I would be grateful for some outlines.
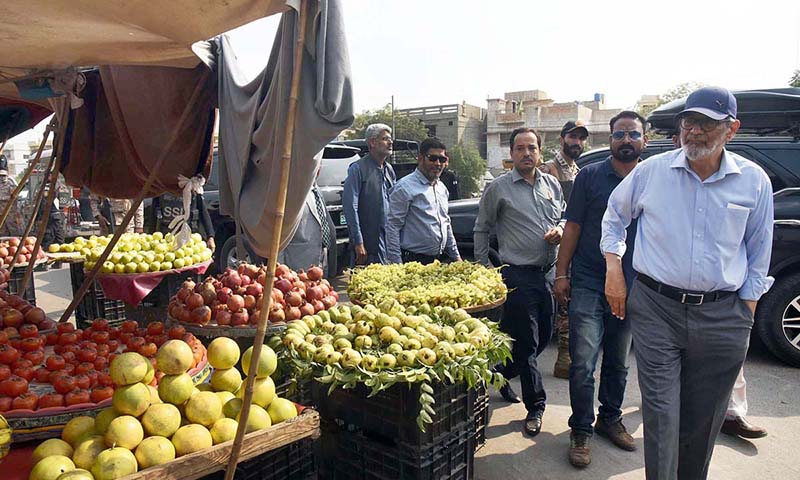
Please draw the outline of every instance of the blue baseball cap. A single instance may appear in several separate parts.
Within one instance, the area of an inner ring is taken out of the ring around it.
[[[715,120],[723,120],[727,118],[735,119],[737,114],[737,103],[736,99],[731,92],[724,88],[720,87],[702,87],[689,95],[686,101],[684,110],[679,113],[678,117],[690,112],[694,112],[699,113]]]

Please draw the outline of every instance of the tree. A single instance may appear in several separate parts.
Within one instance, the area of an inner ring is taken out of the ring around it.
[[[795,70],[788,84],[792,87],[800,87],[800,69],[796,70]]]
[[[686,97],[695,90],[704,86],[704,84],[697,82],[685,82],[671,88],[658,96],[658,100],[655,105],[651,105],[643,106],[637,109],[637,113],[641,114],[645,118],[654,110],[662,105],[678,99]]]
[[[374,110],[367,110],[355,116],[355,120],[352,128],[346,135],[346,139],[363,139],[366,129],[370,124],[381,123],[392,126],[392,113],[391,104],[388,104],[381,108]],[[401,115],[395,112],[395,130],[392,137],[396,139],[413,140],[420,142],[429,136],[427,129],[423,123],[418,120],[405,115]]]
[[[485,173],[487,164],[485,160],[481,157],[477,149],[471,145],[465,145],[460,141],[455,147],[448,150],[449,160],[449,168],[458,176],[459,188],[459,193],[462,198],[469,198],[475,193],[479,192],[481,185],[480,181]]]

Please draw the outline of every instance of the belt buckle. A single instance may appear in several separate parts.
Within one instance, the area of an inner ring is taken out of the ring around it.
[[[694,305],[702,305],[704,300],[704,294],[683,293],[681,299],[681,303],[685,304]]]

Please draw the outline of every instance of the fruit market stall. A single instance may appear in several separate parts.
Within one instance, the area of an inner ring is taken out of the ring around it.
[[[36,265],[43,264],[46,260],[45,254],[39,249],[34,250],[36,242],[36,238],[28,236],[21,239],[17,237],[4,237],[0,238],[0,262],[1,266],[10,272],[9,278],[5,279],[8,285],[8,291],[13,294],[19,294],[26,300],[34,305],[36,305],[35,284],[32,277],[24,289],[22,283],[26,269],[29,263]]]

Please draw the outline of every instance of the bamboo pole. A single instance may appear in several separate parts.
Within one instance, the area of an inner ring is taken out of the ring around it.
[[[294,59],[288,107],[279,169],[280,181],[274,205],[275,209],[272,234],[267,257],[267,267],[265,283],[265,292],[269,292],[273,284],[278,255],[287,194],[294,132],[303,55],[305,47],[306,22],[309,6],[309,0],[301,0],[297,26],[298,30],[294,53]],[[267,325],[267,321],[272,301],[272,295],[264,294],[253,345],[252,359],[245,383],[245,391],[237,429],[224,480],[233,480],[241,452],[252,399],[255,377],[252,373],[257,368]]]
[[[58,143],[56,148],[51,155],[51,159],[55,157],[55,163],[53,169],[50,173],[48,195],[43,214],[37,234],[32,256],[32,261],[28,262],[19,291],[24,292],[31,278],[35,264],[36,256],[42,244],[56,192],[56,187],[61,166],[66,133],[66,127],[68,124],[70,109],[69,101],[65,99],[64,106],[59,126]],[[41,205],[37,203],[35,206],[37,212]],[[45,183],[43,178],[42,185]]]
[[[16,201],[21,191],[27,182],[35,168],[39,164],[40,159],[48,138],[51,132],[55,128],[56,122],[55,115],[44,131],[42,142],[40,144],[35,157],[30,163],[22,178],[14,190],[7,204],[3,207],[2,214],[0,214],[0,229],[4,225],[12,206]]]
[[[210,74],[210,70],[205,70],[190,98],[169,139],[146,180],[142,190],[132,202],[132,206],[123,219],[121,224],[115,228],[115,233],[92,269],[87,273],[81,286],[74,296],[72,301],[59,319],[59,322],[67,322],[77,307],[78,303],[82,300],[103,264],[107,259],[121,236],[126,229],[145,196],[150,189],[162,166],[172,145],[175,141],[179,132],[190,116],[191,108],[205,85],[207,79]]]

